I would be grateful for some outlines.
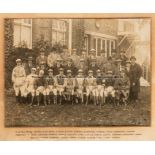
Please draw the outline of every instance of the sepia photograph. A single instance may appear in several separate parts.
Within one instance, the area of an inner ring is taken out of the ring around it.
[[[4,49],[5,91],[5,114],[4,121],[5,127],[90,127],[135,126],[151,126],[151,18],[103,18],[4,18]]]

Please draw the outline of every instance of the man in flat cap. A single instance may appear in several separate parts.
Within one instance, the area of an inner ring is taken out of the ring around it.
[[[129,99],[131,102],[137,102],[138,100],[138,94],[140,91],[140,79],[142,75],[142,70],[141,66],[137,63],[136,62],[136,57],[132,56],[131,56],[130,60],[131,62],[130,69],[128,74],[130,82],[130,86]]]
[[[24,102],[25,98],[25,93],[26,89],[25,85],[26,77],[26,73],[24,67],[23,68],[21,59],[17,59],[16,62],[17,65],[13,68],[12,74],[12,78],[13,86],[15,92],[16,100],[17,103],[21,103]]]

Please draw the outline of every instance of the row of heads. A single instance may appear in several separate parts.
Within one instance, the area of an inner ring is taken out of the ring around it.
[[[83,48],[79,51],[83,52],[87,52],[87,49],[85,48]],[[92,48],[92,49],[89,50],[89,52],[94,53],[96,52],[96,50]],[[106,50],[105,49],[101,49],[100,53],[106,53]],[[112,49],[111,52],[111,53],[115,53],[118,51],[116,49]],[[55,52],[58,50],[56,48],[52,48],[51,52]],[[73,53],[78,51],[77,50],[77,48],[76,50],[75,48],[71,50]],[[45,50],[40,50],[40,53],[45,53]],[[121,50],[120,53],[126,53],[125,50]],[[68,48],[64,48],[62,49],[67,49],[68,51]]]
[[[131,56],[130,59],[130,61],[129,60],[125,63],[130,63],[131,60],[134,60],[132,59],[136,60],[136,57],[135,56]],[[60,56],[59,59],[58,57],[56,61],[59,62],[63,61],[63,60]],[[118,58],[114,61],[118,62],[122,62],[123,61],[119,58]],[[29,57],[28,58],[29,61],[33,61],[33,57],[31,56]],[[96,58],[92,58],[91,60],[92,62],[96,62],[97,61]],[[107,60],[109,61],[113,59],[112,58],[110,55]],[[70,58],[69,57],[67,61],[71,62],[74,61]],[[81,57],[80,62],[84,62],[86,60],[82,58]],[[17,59],[16,62],[22,62],[22,60],[21,59]]]
[[[106,74],[108,74],[112,75],[113,73],[113,71],[109,70],[108,70]],[[84,72],[81,68],[80,70],[79,68],[78,73],[82,73],[83,75]],[[48,73],[53,73],[53,69],[48,69]],[[67,74],[71,74],[73,72],[71,70],[67,70]],[[65,69],[61,68],[60,67],[59,72],[64,72],[64,70]],[[102,73],[100,69],[99,69],[95,72],[97,72],[97,74],[101,73],[100,74]],[[35,72],[38,70],[35,68],[33,68],[30,70]],[[89,70],[88,73],[89,74],[93,74],[93,70]],[[125,70],[121,70],[120,73],[125,73]],[[40,70],[39,73],[43,73],[42,72],[44,73],[44,70]]]

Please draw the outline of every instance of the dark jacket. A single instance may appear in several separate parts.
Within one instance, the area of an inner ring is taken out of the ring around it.
[[[136,63],[135,64],[130,66],[130,69],[128,73],[129,78],[130,82],[130,87],[135,91],[139,91],[140,89],[140,78],[142,75],[142,69],[140,65]]]

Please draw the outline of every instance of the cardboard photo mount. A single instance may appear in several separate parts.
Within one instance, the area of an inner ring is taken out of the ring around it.
[[[40,13],[32,14],[19,14],[12,13],[14,14],[0,14],[0,37],[1,35],[0,42],[0,80],[1,78],[0,87],[0,140],[155,140],[155,102],[154,104],[155,98],[154,92],[155,86],[155,61],[153,61],[155,58],[155,14],[144,14],[146,13],[130,14],[125,13],[123,14],[119,13],[113,14],[106,13],[96,14],[91,13],[87,14],[83,13],[77,14],[44,14]],[[151,59],[151,115],[151,125],[146,127],[139,126],[133,127],[134,126],[116,127],[18,127],[5,127],[4,123],[5,119],[5,90],[4,86],[5,78],[4,80],[5,69],[4,65],[5,61],[4,54],[4,18],[91,18],[109,18],[107,19],[116,18],[124,19],[129,18],[147,18],[151,19],[151,55],[150,53]]]

